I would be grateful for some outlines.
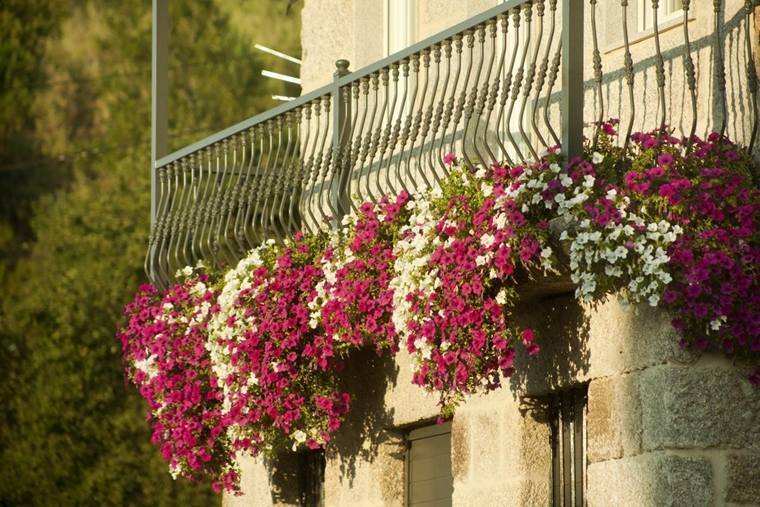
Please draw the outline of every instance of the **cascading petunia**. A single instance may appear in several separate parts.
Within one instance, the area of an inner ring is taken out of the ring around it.
[[[518,286],[529,277],[559,268],[568,268],[579,298],[595,302],[615,295],[627,303],[645,303],[667,309],[684,347],[719,350],[760,365],[760,238],[757,221],[760,194],[751,181],[751,161],[742,150],[721,135],[682,140],[661,131],[633,134],[627,153],[615,144],[615,122],[604,122],[582,157],[565,162],[554,148],[535,163],[523,166],[476,168],[458,167],[454,153],[443,158],[452,169],[440,185],[422,194],[383,197],[376,203],[365,203],[343,219],[342,227],[310,236],[297,235],[282,245],[270,240],[253,250],[222,277],[204,275],[204,268],[186,268],[177,275],[184,279],[163,292],[145,285],[125,308],[127,323],[119,332],[128,376],[148,403],[154,438],[174,475],[194,480],[210,476],[216,490],[238,491],[240,455],[328,445],[348,412],[351,396],[337,388],[342,364],[352,350],[370,346],[380,353],[395,353],[403,346],[413,357],[413,382],[438,396],[443,416],[452,416],[458,404],[472,394],[496,389],[515,369],[515,352],[522,346],[529,357],[540,351],[535,331],[518,326],[512,313],[519,297]],[[569,225],[554,245],[548,229],[553,218]],[[567,252],[568,266],[559,266],[558,246]],[[760,385],[759,367],[748,376],[751,383]]]

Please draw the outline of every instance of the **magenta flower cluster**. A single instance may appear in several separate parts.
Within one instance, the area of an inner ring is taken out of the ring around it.
[[[220,344],[228,349],[233,370],[223,381],[228,385],[227,396],[230,405],[224,415],[224,423],[233,429],[231,444],[236,451],[246,451],[255,455],[285,434],[309,448],[317,448],[329,442],[332,433],[340,427],[342,417],[349,409],[350,396],[337,388],[336,372],[339,358],[335,349],[338,343],[327,337],[320,327],[313,329],[310,325],[309,303],[315,297],[315,287],[323,274],[316,264],[321,247],[314,241],[307,241],[298,234],[293,243],[282,250],[271,266],[264,265],[253,269],[250,285],[239,292],[233,313],[228,319],[228,327],[235,330],[239,314],[247,320],[241,337],[231,333],[229,340]]]
[[[757,273],[760,262],[760,239],[757,232],[760,213],[760,191],[753,185],[748,169],[752,166],[745,152],[726,138],[713,132],[706,140],[695,138],[690,146],[681,140],[652,133],[635,136],[636,159],[648,162],[633,167],[624,177],[634,199],[662,209],[668,220],[681,225],[685,232],[670,247],[668,269],[674,280],[663,293],[663,305],[672,311],[674,328],[682,335],[682,344],[703,351],[713,347],[730,355],[760,357],[760,278]],[[749,377],[753,383],[760,384],[760,369]]]
[[[129,321],[119,334],[127,367],[127,373],[149,405],[149,416],[153,427],[152,442],[160,446],[162,456],[169,464],[172,475],[197,480],[209,476],[215,479],[214,489],[234,489],[239,474],[229,459],[229,444],[222,420],[222,391],[213,373],[205,346],[207,338],[206,329],[211,306],[216,296],[215,292],[206,288],[207,277],[202,275],[171,287],[161,296],[153,286],[141,285],[135,299],[123,309]]]
[[[393,235],[409,217],[404,208],[410,198],[408,192],[401,192],[394,200],[385,195],[376,206],[368,202],[362,205],[352,231],[340,245],[328,246],[323,255],[323,264],[338,266],[332,278],[325,281],[319,295],[322,302],[320,317],[326,334],[335,340],[359,346],[366,344],[372,346],[380,353],[387,350],[395,353],[398,349],[398,335],[392,321],[393,290],[388,286],[394,274],[395,256],[393,250]]]
[[[500,386],[502,376],[510,376],[514,370],[515,345],[526,346],[529,356],[539,352],[531,329],[521,329],[515,324],[510,311],[516,299],[516,271],[529,272],[540,267],[547,232],[529,221],[506,192],[514,183],[508,170],[500,165],[495,165],[487,170],[454,172],[439,197],[433,199],[432,205],[437,210],[427,242],[433,245],[425,268],[438,274],[431,290],[415,290],[407,296],[412,316],[406,326],[406,345],[409,352],[416,355],[418,362],[413,378],[413,382],[439,394],[444,415],[452,415],[455,407],[464,397],[481,389],[492,390]],[[409,228],[402,236],[408,241],[415,242],[415,229]]]

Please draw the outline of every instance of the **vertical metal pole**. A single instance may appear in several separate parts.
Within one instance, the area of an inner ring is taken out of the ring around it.
[[[340,155],[346,143],[350,142],[350,131],[347,127],[351,117],[350,102],[344,103],[338,83],[341,77],[349,74],[349,60],[340,59],[335,62],[336,70],[334,74],[333,103],[333,130],[332,134],[333,152],[339,155],[333,158],[343,167],[334,167],[333,178],[339,179],[335,195],[328,197],[336,203],[335,209],[340,216],[334,217],[339,227],[343,215],[350,211],[350,198],[347,194],[347,182],[348,176],[346,168],[350,165]]]
[[[151,153],[151,226],[156,218],[156,190],[157,186],[156,173],[156,164],[157,160],[168,154],[168,64],[169,28],[168,0],[152,0],[152,69],[151,100],[152,122]]]
[[[584,0],[562,0],[563,17],[562,30],[562,91],[561,98],[562,138],[562,151],[568,161],[574,157],[582,154],[583,144],[583,116],[584,104],[583,75],[584,65],[583,58],[584,46],[583,41],[584,29]]]
[[[572,391],[561,393],[560,398],[561,411],[560,414],[562,438],[562,472],[563,494],[563,506],[568,507],[573,506],[573,483],[572,436],[573,432],[572,427],[573,410],[572,395]]]
[[[573,421],[574,433],[573,451],[574,459],[574,489],[575,505],[580,506],[585,506],[585,481],[586,461],[584,435],[586,400],[587,393],[585,385],[581,388],[577,388],[572,391],[574,395],[574,417]]]
[[[548,407],[551,433],[552,469],[552,497],[553,501],[552,505],[558,507],[562,507],[562,480],[561,469],[562,465],[561,452],[561,403],[559,394],[550,398]]]

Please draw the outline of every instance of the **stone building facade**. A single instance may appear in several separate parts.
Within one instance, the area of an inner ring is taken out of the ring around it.
[[[666,313],[643,306],[624,306],[614,300],[594,307],[579,304],[562,284],[526,287],[520,323],[534,328],[542,350],[535,358],[518,357],[515,376],[505,380],[502,389],[464,401],[445,430],[450,460],[435,458],[450,469],[448,498],[418,505],[410,495],[410,474],[415,446],[414,431],[435,426],[436,400],[411,383],[410,358],[402,352],[394,359],[379,359],[371,352],[356,354],[343,377],[354,398],[351,414],[324,456],[324,472],[317,473],[323,506],[352,506],[456,505],[461,506],[572,505],[580,491],[589,506],[659,506],[760,505],[760,391],[750,386],[738,368],[722,356],[707,354],[699,356],[680,350]],[[330,81],[336,59],[347,58],[354,70],[384,57],[400,39],[422,39],[495,5],[495,0],[413,0],[405,35],[387,33],[393,0],[306,0],[303,11],[303,78],[304,92]],[[224,496],[224,506],[300,506],[304,498],[304,457],[293,453],[268,461],[246,458],[241,462],[243,496]],[[711,77],[711,50],[706,41],[712,29],[712,1],[694,1],[693,36],[699,56],[697,78],[709,85]],[[644,25],[632,48],[638,63],[637,93],[643,107],[657,103],[651,82],[654,71],[646,62],[652,47]],[[602,64],[615,70],[623,59],[615,30],[613,0],[601,3]],[[673,109],[683,108],[684,87],[680,59],[670,58],[668,100]],[[604,95],[612,116],[626,115],[621,76],[612,75],[604,84]],[[744,72],[729,60],[727,101],[737,110],[748,100],[729,84]],[[750,120],[735,113],[728,121],[728,133],[738,140],[751,128]],[[663,36],[665,50],[676,47],[680,21],[667,19]],[[710,122],[720,122],[713,101],[700,100],[700,114]],[[650,109],[637,117],[637,129],[651,128],[658,111]],[[738,34],[726,52],[739,63],[743,51]],[[597,103],[592,86],[587,86],[586,108],[592,118]],[[735,22],[730,17],[744,2],[727,1],[725,26]],[[591,61],[586,61],[585,77],[591,79]],[[568,396],[573,399],[572,410],[566,411]]]

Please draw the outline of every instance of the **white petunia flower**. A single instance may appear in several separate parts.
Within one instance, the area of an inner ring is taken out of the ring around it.
[[[485,234],[481,237],[480,241],[481,245],[486,248],[490,248],[494,243],[495,242],[495,238],[493,235],[489,234]]]

